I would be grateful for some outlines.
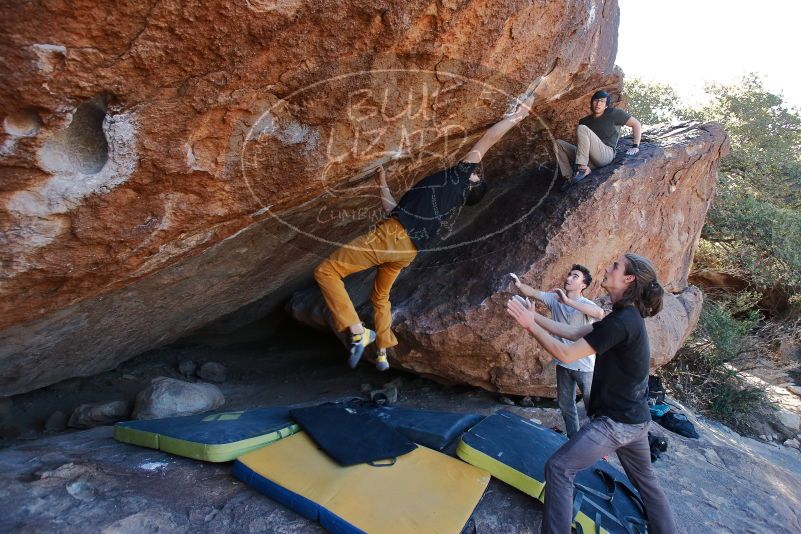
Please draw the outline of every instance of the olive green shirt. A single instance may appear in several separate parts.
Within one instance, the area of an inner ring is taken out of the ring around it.
[[[596,134],[603,143],[615,149],[620,136],[621,128],[629,119],[632,116],[622,109],[614,108],[607,108],[601,116],[597,118],[591,114],[581,119],[579,123],[588,127]]]

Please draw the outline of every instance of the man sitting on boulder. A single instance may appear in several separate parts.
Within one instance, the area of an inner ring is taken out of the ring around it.
[[[583,290],[587,288],[592,280],[589,270],[584,266],[577,264],[572,266],[564,282],[563,288],[556,288],[551,292],[539,291],[521,282],[517,276],[513,276],[515,284],[522,294],[539,300],[544,303],[549,310],[554,321],[568,325],[579,326],[590,324],[603,318],[605,314],[603,309],[592,301],[582,296]],[[576,386],[578,385],[585,408],[589,406],[595,359],[596,355],[592,354],[573,362],[565,363],[557,360],[556,370],[557,388],[557,401],[565,423],[565,430],[568,437],[572,438],[579,430],[579,420],[575,398]],[[573,341],[554,336],[564,344],[572,345]]]
[[[350,338],[349,366],[354,369],[364,353],[365,347],[377,339],[378,354],[375,366],[382,371],[389,368],[386,349],[397,345],[397,340],[391,329],[390,291],[401,270],[409,265],[430,240],[436,236],[443,222],[456,215],[463,205],[475,205],[486,193],[486,184],[477,173],[477,168],[485,153],[513,127],[528,116],[534,98],[533,94],[504,119],[492,126],[457,165],[431,175],[419,181],[397,203],[388,188],[384,168],[379,166],[378,177],[383,208],[389,216],[369,232],[358,237],[336,250],[314,270],[314,275],[339,332],[348,329]],[[349,275],[375,266],[377,269],[371,299],[374,311],[375,332],[364,328],[346,290],[343,279]]]
[[[611,96],[601,89],[592,95],[590,106],[591,113],[580,120],[576,130],[577,146],[560,139],[556,140],[553,145],[560,172],[567,182],[563,187],[564,191],[584,179],[592,170],[608,165],[613,161],[622,126],[632,127],[633,133],[633,145],[626,152],[627,156],[638,154],[641,137],[641,123],[625,111],[611,106]]]

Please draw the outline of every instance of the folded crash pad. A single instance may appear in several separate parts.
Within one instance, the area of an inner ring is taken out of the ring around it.
[[[567,441],[566,437],[545,427],[506,411],[502,411],[486,418],[463,435],[457,448],[457,455],[466,462],[489,471],[493,476],[544,502],[545,464],[552,454]],[[633,534],[646,532],[644,510],[638,492],[623,473],[606,462],[599,461],[589,468],[581,471],[575,477],[574,498],[575,523],[578,531],[588,533]]]
[[[466,413],[456,413],[417,409],[393,406],[379,406],[374,404],[355,402],[351,402],[346,405],[348,409],[353,410],[357,413],[369,415],[379,419],[416,443],[435,450],[442,451],[459,438],[462,433],[483,419],[482,415]]]
[[[344,404],[326,403],[321,405],[290,410],[290,415],[311,438],[321,448],[342,466],[347,466],[362,463],[394,459],[415,449],[416,445],[407,438],[379,419],[348,408]]]
[[[318,521],[324,528],[333,533],[415,533],[424,532],[457,533],[462,530],[481,498],[490,478],[488,472],[422,446],[398,458],[394,465],[376,466],[365,463],[343,468],[317,448],[304,431],[292,436],[238,458],[233,467],[233,473],[239,479],[310,520]]]
[[[204,461],[217,462],[231,461],[245,453],[297,432],[299,428],[290,418],[288,408],[259,408],[241,411],[219,412],[151,420],[128,421],[115,424],[114,437],[118,441],[165,451],[174,454]]]

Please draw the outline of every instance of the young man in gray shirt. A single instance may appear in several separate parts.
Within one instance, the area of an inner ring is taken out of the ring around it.
[[[576,263],[571,269],[565,280],[563,288],[557,288],[550,292],[539,291],[521,282],[514,276],[515,284],[523,295],[537,299],[544,303],[549,310],[554,321],[574,326],[582,326],[603,318],[605,314],[602,308],[582,295],[583,290],[587,288],[592,280],[589,269]],[[594,354],[570,363],[557,362],[556,372],[557,382],[557,398],[559,407],[565,422],[566,435],[571,439],[579,430],[579,419],[575,399],[576,385],[580,389],[585,407],[589,405],[595,358]],[[572,345],[573,341],[554,336],[558,340],[565,344]]]

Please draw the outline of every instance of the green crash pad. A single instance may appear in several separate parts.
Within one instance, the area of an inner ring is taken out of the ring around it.
[[[552,454],[567,441],[566,437],[550,429],[506,411],[502,411],[486,418],[463,435],[457,448],[457,456],[468,463],[486,470],[497,478],[543,502],[545,486],[545,464]],[[637,491],[624,474],[605,461],[599,461],[591,467],[576,474],[574,491],[575,525],[579,533],[638,534],[646,532],[644,508]]]
[[[291,419],[287,408],[258,408],[247,410],[210,413],[188,416],[149,420],[129,421],[118,423],[114,429],[114,438],[122,442],[160,450],[177,455],[210,462],[222,462],[231,461],[244,454],[297,432],[299,428]]]

